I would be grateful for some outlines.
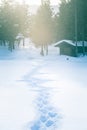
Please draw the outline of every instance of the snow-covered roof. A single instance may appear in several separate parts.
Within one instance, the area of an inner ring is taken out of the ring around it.
[[[19,33],[16,37],[16,39],[24,38],[23,34]]]
[[[70,40],[62,40],[60,41],[55,43],[54,45],[55,47],[60,44],[64,42],[65,42],[71,45],[75,46],[75,44]]]
[[[60,41],[55,43],[54,45],[55,47],[64,42],[66,42],[68,44],[75,46],[75,42],[74,42],[71,40],[62,40]],[[78,41],[77,44],[77,46],[83,46],[83,42],[82,41]],[[87,41],[84,41],[84,46],[87,46]]]

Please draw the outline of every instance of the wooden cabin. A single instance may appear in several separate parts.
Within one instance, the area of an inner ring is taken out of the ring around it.
[[[76,57],[76,46],[74,42],[72,42],[71,40],[62,40],[56,43],[56,44],[54,45],[55,47],[59,47],[60,50],[60,55],[68,55],[68,56],[73,56],[73,57]],[[86,53],[87,53],[87,41],[84,41],[84,44],[83,43],[82,41],[77,42],[77,52],[79,56],[79,54],[83,54],[83,51]],[[84,46],[83,46],[84,45]]]

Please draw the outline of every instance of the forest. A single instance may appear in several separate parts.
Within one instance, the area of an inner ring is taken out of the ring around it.
[[[10,0],[2,0],[0,6],[0,45],[4,45],[9,47],[7,48],[12,51],[14,48],[15,50],[15,44],[19,44],[20,43],[20,39],[17,39],[18,34],[22,34],[23,36],[22,38],[29,37],[35,45],[37,47],[41,47],[41,54],[44,55],[43,52],[43,48],[47,49],[46,50],[46,53],[48,53],[48,45],[56,42],[60,40],[66,39],[74,41],[82,41],[84,46],[84,41],[87,41],[87,12],[86,14],[87,6],[87,0],[60,0],[60,4],[58,6],[58,12],[55,14],[52,9],[50,4],[50,0],[42,0],[42,4],[39,6],[37,11],[36,14],[31,14],[29,10],[29,5],[26,4],[22,2],[21,4],[14,2]]]

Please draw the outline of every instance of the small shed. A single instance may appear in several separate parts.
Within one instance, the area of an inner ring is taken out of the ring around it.
[[[76,46],[75,42],[74,42],[70,40],[62,40],[60,41],[54,44],[56,45],[53,46],[58,47],[59,47],[60,51],[60,55],[66,55],[76,57]],[[84,41],[84,44],[82,41],[78,41],[77,44],[77,52],[78,54],[82,54],[84,50],[85,53],[87,53],[87,41]]]

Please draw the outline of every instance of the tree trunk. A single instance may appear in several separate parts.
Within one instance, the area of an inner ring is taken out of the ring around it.
[[[25,45],[25,39],[23,37],[23,48]]]
[[[41,47],[41,51],[40,53],[43,57],[44,55],[44,47],[42,43]]]
[[[85,48],[84,41],[82,41],[82,45],[83,51],[83,57],[85,54]]]
[[[14,40],[12,45],[14,46],[11,48],[15,49],[15,43]]]
[[[48,55],[48,44],[46,44],[46,55]]]

